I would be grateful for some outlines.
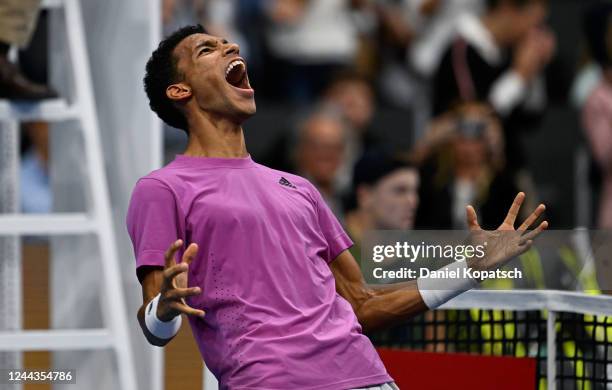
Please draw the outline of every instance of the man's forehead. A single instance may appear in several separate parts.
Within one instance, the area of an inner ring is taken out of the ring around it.
[[[203,33],[195,33],[197,34],[192,34],[186,37],[175,47],[173,51],[173,55],[177,62],[179,69],[181,68],[183,61],[188,60],[192,58],[192,54],[199,44],[209,41],[217,41],[221,38]]]
[[[177,51],[184,50],[191,52],[198,44],[208,42],[217,42],[223,39],[219,38],[219,37],[203,33],[195,33],[197,34],[192,34],[184,38],[177,46]]]

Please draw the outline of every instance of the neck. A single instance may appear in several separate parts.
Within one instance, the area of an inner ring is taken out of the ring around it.
[[[248,156],[244,138],[243,130],[240,123],[228,119],[220,116],[204,112],[198,112],[197,114],[188,117],[189,129],[189,139],[187,147],[184,152],[184,155],[197,157],[242,158]]]

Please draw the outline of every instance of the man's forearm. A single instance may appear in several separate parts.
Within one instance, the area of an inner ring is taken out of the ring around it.
[[[418,290],[416,281],[410,281],[380,286],[368,286],[368,298],[363,301],[355,310],[356,314],[364,332],[367,332],[395,325],[405,321],[428,310]]]
[[[350,303],[364,331],[368,332],[379,328],[391,326],[406,320],[427,310],[426,306],[418,290],[416,281],[410,281],[379,286],[374,286],[366,284],[361,271],[355,259],[349,251],[345,250],[336,257],[330,266],[333,273],[338,294]]]

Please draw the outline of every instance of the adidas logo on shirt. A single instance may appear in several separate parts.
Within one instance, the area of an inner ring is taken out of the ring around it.
[[[281,177],[278,183],[281,185],[295,189],[297,187],[294,185],[285,178],[283,177]]]

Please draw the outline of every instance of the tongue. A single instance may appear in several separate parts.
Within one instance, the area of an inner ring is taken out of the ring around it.
[[[244,76],[244,71],[242,66],[241,65],[237,65],[230,71],[226,78],[226,79],[232,86],[240,88],[241,86],[241,82]]]

